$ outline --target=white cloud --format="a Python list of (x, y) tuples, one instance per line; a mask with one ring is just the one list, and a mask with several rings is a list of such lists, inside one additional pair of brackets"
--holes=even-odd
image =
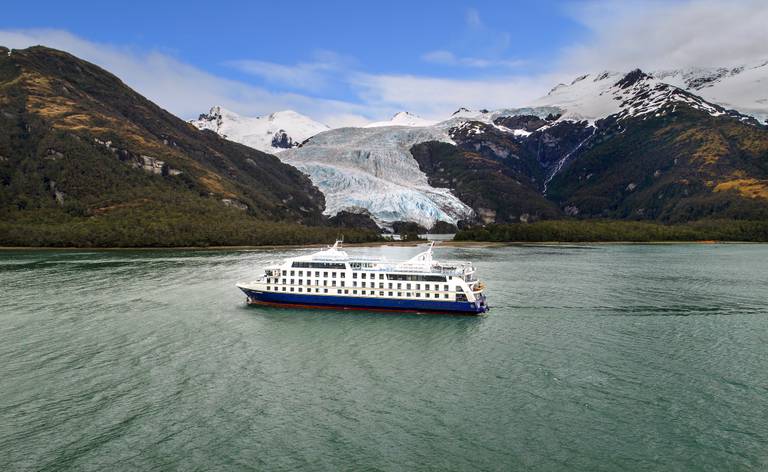
[[(548, 67), (549, 72), (535, 75), (510, 72), (510, 68), (521, 65), (503, 58), (509, 42), (508, 34), (491, 30), (483, 23), (477, 10), (468, 9), (464, 20), (465, 30), (453, 48), (447, 47), (424, 54), (422, 59), (431, 63), (475, 69), (486, 74), (479, 78), (443, 78), (426, 75), (365, 73), (352, 60), (327, 51), (317, 51), (307, 61), (289, 65), (260, 61), (240, 61), (231, 64), (268, 82), (306, 92), (298, 93), (276, 92), (241, 81), (228, 79), (180, 61), (168, 54), (88, 41), (62, 30), (0, 30), (0, 44), (15, 48), (39, 44), (65, 50), (101, 66), (123, 79), (127, 84), (168, 110), (184, 118), (191, 118), (217, 104), (247, 115), (260, 115), (283, 109), (293, 109), (334, 126), (359, 124), (387, 118), (398, 111), (407, 110), (430, 119), (444, 118), (459, 107), (488, 108), (524, 106), (545, 93), (558, 82), (567, 82), (580, 73), (607, 69), (626, 70), (636, 67), (651, 70), (692, 66), (717, 66), (768, 61), (768, 1), (748, 0), (725, 2), (711, 0), (671, 2), (599, 0), (573, 3), (571, 13), (589, 30), (586, 38), (560, 51), (560, 59)], [(318, 98), (335, 89), (343, 89), (351, 97), (347, 101)]]
[(484, 25), (477, 10), (473, 8), (468, 8), (465, 15), (465, 20), (468, 27), (476, 29), (483, 28)]
[(618, 2), (602, 0), (585, 4), (579, 3), (572, 11), (573, 15), (591, 31), (589, 39), (565, 49), (560, 66), (569, 71), (593, 71), (606, 69), (625, 70), (637, 67), (649, 70), (701, 66), (723, 66), (747, 64), (768, 60), (768, 2), (761, 0), (716, 1), (712, 0), (672, 2), (648, 1), (628, 1)]
[(328, 88), (334, 80), (338, 80), (338, 76), (343, 74), (354, 65), (354, 60), (331, 51), (319, 50), (314, 52), (312, 61), (298, 63), (294, 65), (289, 65), (257, 60), (249, 60), (229, 61), (227, 64), (241, 71), (261, 78), (268, 82), (297, 89), (317, 92)]
[(435, 50), (422, 55), (422, 59), (427, 62), (437, 64), (449, 66), (458, 66), (474, 68), (489, 68), (494, 67), (515, 68), (526, 64), (526, 61), (520, 60), (492, 59), (473, 57), (459, 57), (450, 51), (444, 50)]
[(456, 35), (447, 47), (427, 52), (421, 56), (422, 60), (429, 63), (445, 66), (481, 69), (489, 69), (493, 68), (502, 69), (518, 68), (528, 62), (523, 60), (506, 58), (505, 54), (511, 43), (511, 36), (508, 32), (495, 30), (487, 26), (482, 20), (478, 11), (473, 8), (468, 8), (465, 15), (465, 26), (463, 31)]
[(382, 75), (358, 74), (351, 80), (365, 102), (378, 107), (413, 111), (426, 118), (433, 119), (445, 118), (461, 106), (475, 109), (482, 108), (496, 108), (522, 106), (545, 94), (562, 77), (549, 75), (541, 77), (512, 76), (481, 80), (459, 80), (407, 75)]
[[(101, 66), (119, 77), (127, 84), (164, 108), (185, 119), (193, 118), (213, 105), (221, 105), (236, 112), (252, 116), (265, 114), (284, 109), (293, 109), (333, 126), (361, 125), (374, 120), (387, 118), (399, 111), (408, 110), (427, 118), (442, 119), (460, 106), (493, 108), (521, 104), (547, 91), (549, 81), (517, 77), (505, 77), (477, 80), (445, 79), (404, 75), (376, 75), (357, 72), (345, 68), (349, 61), (344, 62), (336, 57), (334, 63), (332, 53), (322, 52), (316, 55), (317, 63), (334, 64), (337, 78), (358, 93), (358, 103), (317, 98), (296, 93), (275, 93), (259, 87), (214, 75), (159, 52), (138, 52), (130, 48), (88, 41), (62, 30), (38, 30), (0, 31), (0, 44), (13, 48), (24, 48), (32, 45), (41, 44), (66, 51)], [(262, 63), (269, 65), (260, 71), (276, 80), (282, 76), (289, 77), (292, 72), (302, 70), (301, 66), (272, 67), (278, 64)], [(305, 76), (307, 86), (315, 85)]]
[(16, 31), (0, 30), (0, 44), (12, 48), (18, 49), (40, 44), (69, 52), (104, 68), (117, 76), (128, 85), (159, 105), (180, 117), (187, 119), (193, 118), (213, 105), (221, 105), (236, 112), (251, 115), (261, 115), (284, 109), (294, 109), (326, 123), (337, 125), (351, 124), (388, 114), (391, 110), (376, 111), (364, 105), (334, 100), (323, 99), (292, 93), (274, 93), (259, 87), (214, 75), (159, 52), (139, 52), (130, 48), (91, 42), (61, 30), (20, 30)]

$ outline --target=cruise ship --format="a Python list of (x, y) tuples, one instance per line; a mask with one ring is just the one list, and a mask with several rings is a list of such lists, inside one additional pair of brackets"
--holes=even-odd
[(341, 248), (341, 242), (337, 240), (334, 245), (316, 253), (287, 259), (279, 264), (267, 267), (259, 279), (251, 283), (240, 283), (236, 285), (246, 294), (248, 304), (320, 308), (351, 309), (383, 311), (480, 314), (488, 311), (483, 285), (477, 278), (475, 269), (470, 262), (439, 262), (433, 258), (434, 243), (430, 243), (427, 250), (404, 262), (390, 262), (382, 258), (351, 258)]

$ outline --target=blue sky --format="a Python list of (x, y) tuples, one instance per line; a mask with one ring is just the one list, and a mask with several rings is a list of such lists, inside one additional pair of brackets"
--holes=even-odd
[[(336, 125), (380, 119), (404, 108), (428, 117), (438, 117), (460, 106), (481, 107), (521, 106), (578, 73), (613, 68), (679, 66), (757, 56), (764, 41), (765, 2), (671, 1), (550, 1), (458, 1), (319, 2), (312, 1), (254, 2), (145, 2), (14, 2), (4, 7), (0, 23), (0, 43), (14, 48), (39, 43), (66, 50), (96, 63), (117, 74), (130, 85), (178, 115), (188, 119), (217, 103), (252, 116), (289, 107)], [(719, 39), (720, 47), (706, 40), (713, 29), (733, 28), (739, 22), (738, 37), (745, 38), (740, 41)], [(689, 26), (703, 21), (704, 27)]]

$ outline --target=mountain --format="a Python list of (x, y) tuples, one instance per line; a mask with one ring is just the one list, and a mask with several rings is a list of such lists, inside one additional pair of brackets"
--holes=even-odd
[(424, 119), (416, 115), (406, 111), (402, 111), (394, 115), (390, 120), (370, 123), (364, 126), (368, 128), (396, 126), (421, 127), (434, 125), (437, 122)]
[[(625, 73), (609, 72), (579, 76), (568, 84), (561, 84), (527, 107), (490, 110), (458, 109), (449, 119), (435, 124), (403, 111), (388, 121), (374, 123), (362, 128), (341, 128), (314, 135), (300, 145), (280, 153), (279, 158), (305, 172), (326, 197), (325, 215), (364, 211), (379, 225), (388, 229), (405, 220), (427, 228), (440, 222), (460, 226), (473, 223), (500, 223), (569, 217), (649, 218), (674, 221), (720, 215), (741, 218), (762, 217), (762, 166), (759, 151), (749, 163), (734, 157), (765, 138), (765, 126), (760, 123), (764, 89), (755, 86), (743, 94), (737, 111), (700, 96), (702, 91), (724, 103), (734, 83), (760, 83), (766, 72), (765, 65), (724, 70), (695, 69), (646, 73), (636, 70)], [(655, 194), (655, 203), (638, 197), (646, 178), (634, 172), (637, 168), (656, 176), (664, 167), (656, 159), (661, 155), (676, 155), (677, 169), (663, 178), (698, 182), (681, 193)], [(745, 137), (729, 141), (734, 156), (726, 158), (706, 143), (718, 139), (716, 130)], [(577, 171), (579, 164), (609, 154), (615, 165), (601, 164), (611, 173)], [(688, 159), (689, 154), (717, 161), (716, 172)], [(680, 120), (670, 129), (669, 120)]]
[(291, 230), (298, 241), (312, 239), (309, 232), (277, 223), (323, 224), (324, 197), (304, 174), (273, 156), (198, 129), (162, 109), (134, 91), (109, 72), (64, 52), (37, 46), (22, 50), (0, 50), (0, 244), (83, 245), (111, 245), (246, 244), (261, 241), (277, 242)]
[[(282, 154), (281, 158), (306, 172), (327, 198), (327, 215), (349, 208), (366, 208), (377, 222), (386, 226), (397, 220), (414, 221), (426, 227), (439, 220), (458, 225), (474, 222), (499, 223), (568, 217), (650, 219), (675, 222), (703, 218), (766, 218), (768, 190), (765, 171), (767, 130), (755, 116), (724, 107), (686, 89), (661, 81), (656, 75), (636, 70), (624, 74), (607, 72), (579, 77), (569, 84), (556, 86), (548, 95), (523, 108), (472, 111), (463, 107), (442, 123), (416, 127), (381, 126), (374, 129), (343, 128), (311, 138), (302, 146)], [(688, 74), (688, 89), (703, 84)], [(760, 98), (755, 105), (748, 110), (760, 109)]]
[[(768, 120), (768, 61), (758, 64), (727, 68), (691, 68), (655, 71), (645, 74), (643, 83), (649, 89), (657, 88), (662, 91), (679, 90), (685, 91), (709, 103), (750, 116), (764, 123)], [(622, 88), (616, 86), (617, 81), (634, 72), (617, 72), (605, 71), (594, 74), (586, 74), (578, 77), (568, 84), (559, 84), (550, 91), (548, 95), (532, 103), (532, 107), (542, 107), (553, 106), (566, 110), (565, 118), (592, 121), (606, 117), (620, 111)]]
[(729, 109), (734, 109), (744, 114), (752, 116), (764, 123), (768, 122), (768, 60), (760, 63), (735, 67), (703, 68), (690, 68), (674, 70), (658, 71), (652, 73), (653, 77), (670, 84), (678, 86), (694, 93), (709, 101)]
[[(473, 129), (472, 133), (451, 133), (454, 140), (465, 149), (485, 149), (488, 156), (509, 163), (508, 155), (515, 154), (516, 161), (534, 158), (544, 172), (544, 179), (531, 182), (567, 216), (595, 218), (649, 219), (667, 222), (679, 222), (708, 218), (765, 219), (768, 213), (768, 129), (755, 118), (710, 102), (687, 90), (662, 82), (652, 75), (636, 70), (623, 75), (608, 73), (578, 77), (570, 85), (560, 85), (527, 109), (509, 110), (485, 114), (496, 126), (471, 121), (463, 126)], [(515, 136), (512, 143), (494, 146), (500, 125)]]
[(329, 127), (306, 116), (290, 110), (282, 111), (259, 117), (245, 117), (219, 106), (213, 106), (208, 113), (200, 115), (198, 119), (189, 122), (201, 130), (211, 130), (223, 137), (267, 153), (276, 153), (299, 145), (313, 135), (329, 130)]

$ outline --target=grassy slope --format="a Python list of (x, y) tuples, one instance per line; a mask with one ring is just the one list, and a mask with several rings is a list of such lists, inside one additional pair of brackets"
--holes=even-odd
[(741, 123), (733, 118), (714, 117), (681, 105), (675, 111), (659, 117), (637, 119), (619, 124), (606, 124), (578, 157), (552, 181), (548, 195), (562, 206), (578, 207), (580, 217), (649, 220), (678, 223), (706, 218), (768, 220), (768, 128)]
[(430, 185), (450, 188), (457, 197), (481, 215), (495, 214), (495, 222), (519, 222), (522, 215), (527, 214), (531, 219), (559, 217), (559, 212), (555, 206), (544, 198), (535, 187), (512, 168), (504, 163), (477, 153), (460, 149), (453, 145), (440, 142), (429, 142), (415, 145), (411, 151), (421, 170), (427, 174)]
[[(323, 196), (303, 174), (274, 157), (223, 139), (212, 133), (199, 131), (126, 87), (120, 80), (100, 68), (62, 52), (38, 47), (8, 54), (0, 49), (0, 245), (104, 246), (148, 246), (303, 243), (333, 240), (339, 229), (303, 227), (298, 224), (322, 225)], [(143, 154), (165, 161), (170, 168), (181, 170), (181, 175), (153, 175), (135, 167)], [(374, 232), (344, 231), (346, 239), (376, 239)], [(227, 207), (222, 200), (230, 199), (248, 206), (245, 211)], [(112, 141), (110, 148), (94, 140)]]

